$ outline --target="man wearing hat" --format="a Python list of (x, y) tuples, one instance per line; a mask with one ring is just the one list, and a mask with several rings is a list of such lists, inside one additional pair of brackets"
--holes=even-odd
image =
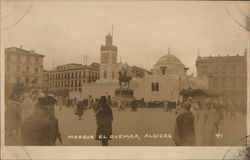
[(21, 131), (21, 136), (22, 144), (28, 146), (47, 146), (54, 145), (55, 143), (55, 138), (60, 137), (58, 133), (59, 133), (58, 128), (58, 122), (56, 118), (54, 117), (54, 113), (52, 107), (56, 102), (56, 101), (53, 97), (49, 96), (40, 96), (38, 99), (36, 109), (35, 107), (34, 111), (30, 117), (25, 120), (22, 124)]
[(186, 102), (182, 104), (183, 111), (178, 115), (176, 119), (176, 123), (174, 135), (174, 140), (176, 145), (179, 146), (194, 146), (195, 144), (194, 124), (194, 116), (192, 112), (190, 112), (191, 104), (192, 103)]
[(97, 107), (97, 109), (95, 113), (96, 118), (97, 122), (96, 140), (98, 140), (102, 141), (102, 145), (104, 146), (108, 146), (108, 140), (112, 139), (111, 138), (112, 132), (112, 128), (113, 116), (112, 109), (108, 106), (107, 101), (105, 96), (102, 96)]
[(214, 108), (213, 103), (209, 100), (207, 100), (204, 105), (205, 106), (203, 111), (204, 113), (204, 145), (207, 146), (213, 146), (215, 143), (216, 127), (216, 123), (217, 123), (219, 119), (219, 115), (215, 109)]
[(49, 119), (51, 127), (50, 140), (51, 138), (51, 145), (55, 145), (57, 139), (59, 140), (62, 145), (61, 133), (60, 135), (59, 126), (58, 120), (55, 116), (55, 114), (54, 107), (57, 102), (57, 99), (52, 95), (48, 95), (47, 97), (49, 105), (50, 110), (49, 115)]
[(45, 97), (42, 97), (38, 98), (37, 105), (33, 112), (31, 116), (24, 120), (24, 122), (22, 123), (21, 132), (22, 145), (33, 146), (45, 146), (50, 145), (50, 138), (49, 140), (50, 134), (50, 125), (48, 117), (49, 115), (49, 105), (47, 97), (43, 96)]
[(24, 90), (24, 88), (22, 88), (22, 86), (15, 85), (13, 89), (11, 94), (7, 102), (6, 101), (5, 114), (5, 119), (6, 135), (10, 135), (10, 136), (14, 135), (18, 135), (20, 130), (21, 125), (22, 111), (21, 105), (19, 101), (22, 94), (23, 94)]

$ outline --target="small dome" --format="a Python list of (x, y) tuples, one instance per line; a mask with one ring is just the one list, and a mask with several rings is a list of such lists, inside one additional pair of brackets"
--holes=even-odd
[(161, 65), (159, 66), (172, 64), (177, 65), (183, 65), (181, 61), (176, 57), (174, 55), (168, 54), (163, 56), (156, 62), (155, 66), (154, 64), (155, 67)]
[(183, 63), (175, 56), (170, 54), (168, 54), (163, 56), (156, 62), (156, 64), (154, 66), (154, 71), (153, 69), (154, 74), (175, 75), (185, 74), (185, 67)]

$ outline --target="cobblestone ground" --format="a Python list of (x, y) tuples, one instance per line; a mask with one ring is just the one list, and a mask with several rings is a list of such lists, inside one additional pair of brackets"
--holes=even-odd
[[(121, 139), (117, 138), (110, 141), (108, 145), (115, 146), (174, 146), (173, 137), (172, 139), (175, 122), (175, 117), (174, 113), (170, 112), (166, 112), (162, 109), (145, 109), (139, 108), (137, 112), (130, 112), (130, 108), (126, 108), (124, 111), (120, 111), (116, 108), (112, 108), (113, 112), (114, 119), (113, 126), (113, 133), (115, 136), (124, 135), (138, 135), (139, 139), (137, 138), (129, 138), (125, 137)], [(62, 135), (63, 145), (70, 146), (96, 146), (100, 145), (100, 141), (95, 141), (96, 122), (93, 110), (89, 110), (85, 111), (82, 120), (78, 120), (78, 116), (74, 115), (74, 111), (73, 107), (68, 108), (64, 107), (60, 112), (56, 106), (56, 115), (59, 121), (59, 128)], [(239, 141), (242, 137), (246, 136), (246, 120), (243, 115), (237, 114), (236, 119), (232, 120), (226, 118), (222, 121), (220, 125), (222, 136), (222, 138), (216, 138), (216, 146), (230, 146)], [(13, 145), (20, 144), (20, 140), (19, 136), (13, 137), (6, 137), (6, 144)], [(145, 138), (146, 135), (158, 134), (159, 137), (161, 133), (162, 134), (167, 134), (168, 136), (164, 138)], [(77, 139), (73, 138), (78, 135)], [(58, 141), (56, 145), (60, 145)], [(82, 138), (78, 137), (82, 135)], [(85, 135), (86, 139), (83, 139)]]

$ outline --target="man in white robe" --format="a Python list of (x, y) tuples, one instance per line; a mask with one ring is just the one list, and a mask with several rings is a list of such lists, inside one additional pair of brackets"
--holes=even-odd
[(29, 94), (27, 93), (25, 93), (23, 97), (24, 97), (24, 98), (21, 104), (22, 110), (22, 116), (21, 120), (22, 122), (30, 116), (31, 116), (34, 108), (34, 105)]

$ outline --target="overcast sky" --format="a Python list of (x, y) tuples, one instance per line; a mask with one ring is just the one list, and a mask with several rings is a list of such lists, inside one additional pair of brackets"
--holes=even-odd
[(167, 53), (169, 47), (172, 54), (179, 58), (190, 69), (189, 73), (196, 72), (195, 61), (197, 57), (198, 47), (200, 50), (200, 56), (232, 55), (243, 54), (245, 48), (249, 47), (248, 33), (234, 22), (225, 9), (227, 9), (233, 18), (237, 19), (240, 23), (244, 23), (243, 18), (243, 13), (247, 13), (249, 2), (188, 2), (138, 1), (105, 1), (107, 2), (96, 1), (92, 2), (88, 1), (31, 1), (13, 2), (3, 1), (4, 7), (2, 11), (2, 29), (9, 28), (3, 31), (4, 35), (4, 43), (5, 47), (9, 47), (14, 46), (18, 47), (22, 45), (23, 49), (32, 50), (45, 55), (44, 62), (45, 69), (51, 69), (54, 61), (55, 65), (59, 65), (69, 63), (83, 63), (83, 55), (88, 55), (88, 63), (95, 62), (99, 62), (100, 54), (100, 45), (105, 44), (105, 36), (111, 29), (114, 24), (114, 43), (118, 48), (118, 58), (130, 65), (136, 65), (147, 69), (151, 69), (158, 59)]

